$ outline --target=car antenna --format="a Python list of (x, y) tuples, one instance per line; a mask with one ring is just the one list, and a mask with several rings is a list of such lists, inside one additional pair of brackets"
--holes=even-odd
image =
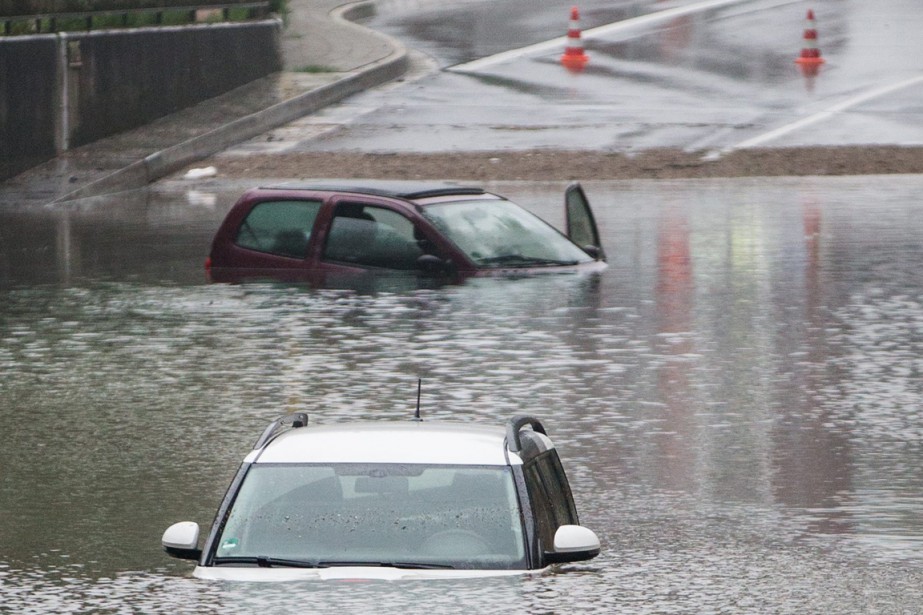
[(422, 378), (418, 378), (418, 383), (417, 400), (415, 413), (414, 418), (415, 421), (422, 421), (421, 414), (421, 408), (420, 406), (421, 402), (421, 398)]

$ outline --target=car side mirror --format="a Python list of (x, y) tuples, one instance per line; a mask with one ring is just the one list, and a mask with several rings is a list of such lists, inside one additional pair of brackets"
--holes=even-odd
[(545, 552), (546, 561), (550, 563), (560, 563), (582, 561), (592, 559), (600, 553), (600, 543), (596, 534), (587, 528), (575, 525), (562, 525), (557, 530), (554, 537), (554, 550)]
[(199, 528), (199, 524), (192, 522), (179, 522), (169, 527), (164, 533), (162, 537), (162, 545), (164, 549), (170, 556), (182, 559), (189, 559), (198, 560), (201, 556), (202, 551), (198, 548)]

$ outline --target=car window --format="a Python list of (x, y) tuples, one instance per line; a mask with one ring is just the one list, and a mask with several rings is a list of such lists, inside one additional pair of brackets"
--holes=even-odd
[(551, 498), (552, 506), (555, 519), (558, 526), (568, 524), (578, 524), (577, 513), (572, 494), (562, 465), (556, 451), (552, 450), (543, 454), (537, 459), (537, 463), (541, 470), (542, 479)]
[(410, 220), (397, 212), (384, 208), (355, 203), (339, 203), (336, 209), (328, 235), (323, 256), (324, 260), (340, 262), (353, 265), (400, 270), (412, 270), (417, 268), (417, 260), (423, 253), (414, 231), (414, 225)]
[(551, 499), (541, 478), (541, 473), (536, 463), (530, 463), (524, 467), (524, 474), (533, 516), (535, 521), (540, 542), (543, 549), (551, 549), (555, 532), (558, 526), (555, 520)]
[(485, 568), (512, 569), (525, 567), (525, 547), (518, 501), (510, 468), (503, 466), (443, 466), (387, 464), (258, 464), (251, 467), (230, 510), (217, 543), (216, 564), (233, 564), (236, 559), (261, 556), (305, 559), (321, 562), (401, 562), (458, 568)]
[(573, 242), (584, 248), (591, 246), (601, 249), (599, 234), (594, 217), (585, 193), (579, 184), (574, 183), (569, 186), (565, 194), (566, 215), (568, 235)]
[(321, 206), (321, 201), (295, 200), (297, 201), (268, 201), (257, 204), (249, 213), (239, 227), (235, 242), (238, 246), (263, 252), (296, 258), (304, 258), (316, 216)]
[(556, 451), (552, 450), (544, 453), (528, 463), (524, 469), (526, 483), (538, 528), (539, 536), (544, 548), (550, 549), (553, 544), (554, 533), (560, 525), (579, 524), (576, 509), (566, 476)]

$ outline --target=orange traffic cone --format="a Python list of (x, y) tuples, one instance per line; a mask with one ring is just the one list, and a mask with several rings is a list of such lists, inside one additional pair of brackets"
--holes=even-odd
[(823, 63), (824, 61), (817, 46), (817, 31), (815, 25), (815, 19), (813, 10), (808, 10), (806, 27), (804, 31), (804, 46), (799, 57), (795, 61), (800, 64), (805, 65), (815, 65)]
[(570, 21), (567, 37), (567, 45), (564, 52), (560, 60), (562, 65), (569, 70), (576, 72), (582, 71), (589, 60), (588, 56), (584, 52), (579, 25), (579, 13), (578, 9), (575, 5), (571, 10)]

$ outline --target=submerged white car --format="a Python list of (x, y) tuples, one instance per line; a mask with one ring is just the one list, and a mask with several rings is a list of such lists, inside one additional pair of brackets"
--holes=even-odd
[(242, 464), (223, 501), (203, 548), (199, 548), (199, 526), (191, 521), (174, 524), (164, 533), (162, 543), (168, 555), (197, 560), (193, 576), (204, 579), (277, 581), (298, 579), (361, 578), (389, 579), (517, 574), (543, 569), (552, 564), (591, 559), (600, 553), (600, 541), (592, 531), (580, 526), (568, 481), (556, 451), (539, 419), (522, 416), (511, 419), (504, 427), (434, 421), (372, 422), (308, 426), (308, 416), (300, 413), (279, 418), (266, 429)]

